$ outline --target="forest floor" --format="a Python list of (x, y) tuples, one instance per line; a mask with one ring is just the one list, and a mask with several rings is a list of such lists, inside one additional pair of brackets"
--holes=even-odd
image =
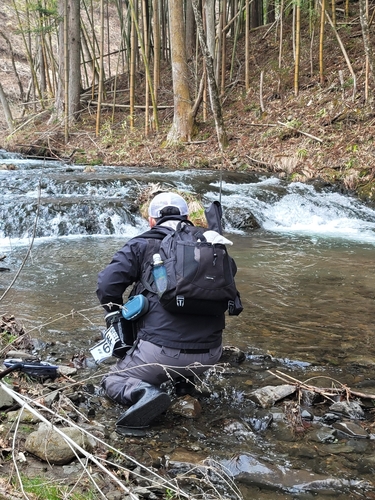
[[(137, 110), (134, 129), (130, 130), (128, 108), (122, 108), (112, 113), (111, 107), (104, 107), (98, 135), (96, 131), (97, 119), (96, 106), (85, 97), (79, 121), (71, 126), (68, 141), (64, 139), (64, 125), (50, 120), (53, 112), (53, 103), (48, 103), (45, 109), (31, 103), (27, 105), (20, 100), (17, 80), (13, 71), (11, 54), (4, 40), (0, 36), (0, 81), (10, 103), (16, 129), (11, 135), (8, 131), (4, 113), (0, 113), (0, 148), (33, 156), (60, 159), (94, 168), (98, 164), (117, 166), (161, 166), (171, 169), (201, 168), (265, 172), (281, 176), (289, 180), (307, 182), (319, 179), (328, 184), (339, 185), (346, 193), (354, 193), (367, 202), (375, 203), (375, 113), (371, 99), (365, 99), (365, 81), (363, 44), (359, 24), (342, 23), (339, 32), (357, 79), (355, 93), (351, 73), (335, 37), (327, 26), (324, 53), (324, 83), (320, 81), (317, 45), (318, 35), (312, 45), (305, 39), (301, 56), (299, 95), (294, 92), (294, 68), (291, 33), (286, 28), (282, 64), (279, 69), (279, 38), (275, 27), (265, 26), (251, 32), (250, 88), (246, 88), (244, 76), (244, 40), (241, 39), (234, 60), (233, 77), (229, 78), (230, 51), (228, 57), (226, 86), (222, 98), (222, 108), (229, 145), (223, 152), (219, 146), (207, 95), (207, 118), (201, 105), (196, 121), (195, 134), (190, 142), (167, 147), (166, 140), (173, 118), (173, 94), (170, 73), (166, 68), (159, 90), (159, 103), (168, 107), (159, 112), (159, 130), (145, 133), (143, 110)], [(26, 89), (30, 78), (26, 56), (16, 35), (9, 12), (4, 10), (5, 1), (0, 8), (0, 20), (12, 42), (17, 68)], [(128, 104), (127, 79), (125, 74), (118, 82), (119, 104)], [(144, 75), (139, 73), (137, 103), (143, 104)], [(21, 498), (21, 493), (8, 491), (5, 497)], [(192, 74), (192, 95), (194, 95), (194, 78)], [(112, 79), (107, 86), (107, 91), (111, 90)], [(0, 485), (0, 499), (4, 492)]]
[[(9, 136), (4, 116), (0, 113), (0, 148), (28, 155), (62, 159), (94, 168), (95, 164), (164, 167), (172, 169), (205, 168), (215, 169), (252, 170), (271, 172), (291, 180), (306, 182), (318, 179), (328, 183), (339, 184), (345, 192), (354, 192), (365, 201), (375, 202), (375, 116), (370, 88), (369, 99), (365, 98), (365, 61), (360, 24), (340, 22), (339, 33), (351, 64), (350, 68), (331, 29), (327, 25), (324, 52), (324, 83), (320, 83), (317, 35), (310, 47), (308, 26), (302, 28), (308, 39), (302, 39), (299, 93), (295, 96), (294, 83), (294, 67), (291, 32), (285, 26), (282, 64), (279, 69), (279, 37), (276, 27), (264, 26), (251, 32), (249, 89), (246, 89), (244, 77), (244, 39), (239, 39), (231, 80), (229, 76), (231, 52), (228, 45), (228, 76), (222, 99), (223, 114), (229, 145), (223, 152), (219, 146), (207, 95), (206, 116), (201, 105), (196, 120), (195, 135), (189, 143), (168, 146), (165, 141), (173, 119), (173, 94), (170, 71), (166, 69), (162, 74), (158, 103), (167, 107), (159, 112), (159, 129), (145, 132), (145, 115), (143, 109), (137, 109), (134, 130), (129, 127), (129, 108), (117, 108), (113, 114), (111, 106), (104, 107), (97, 134), (97, 107), (85, 96), (79, 121), (70, 128), (68, 142), (64, 138), (64, 125), (50, 119), (53, 108), (53, 102), (43, 110), (20, 102), (9, 51), (0, 37), (0, 52), (4, 61), (0, 71), (0, 80), (11, 104), (16, 131)], [(127, 75), (122, 75), (117, 82), (117, 103), (129, 104)], [(16, 60), (20, 73), (26, 84), (28, 67), (19, 45)], [(143, 104), (143, 75), (139, 73), (137, 103)], [(113, 78), (108, 81), (106, 90), (112, 90)], [(104, 102), (112, 103), (109, 92)], [(356, 89), (353, 85), (353, 72), (356, 76)], [(194, 88), (192, 75), (192, 96)]]

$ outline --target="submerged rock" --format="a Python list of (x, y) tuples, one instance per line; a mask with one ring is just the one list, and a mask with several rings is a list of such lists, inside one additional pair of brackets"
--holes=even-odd
[(345, 415), (353, 419), (364, 419), (364, 412), (359, 402), (355, 401), (340, 401), (334, 403), (329, 407), (330, 411)]
[(249, 418), (248, 422), (253, 432), (261, 432), (266, 430), (271, 424), (273, 420), (273, 416), (272, 414), (268, 414), (261, 417), (255, 417)]
[(350, 437), (360, 439), (364, 439), (369, 438), (369, 435), (365, 429), (359, 425), (353, 422), (349, 421), (344, 422), (337, 422), (333, 424), (335, 432), (338, 437)]
[(311, 493), (315, 494), (322, 493), (333, 495), (337, 492), (348, 491), (358, 488), (370, 488), (370, 485), (362, 481), (358, 481), (336, 478), (303, 470), (287, 469), (286, 467), (265, 462), (249, 454), (241, 454), (229, 460), (220, 462), (226, 472), (232, 475), (235, 481), (262, 488), (293, 493)]

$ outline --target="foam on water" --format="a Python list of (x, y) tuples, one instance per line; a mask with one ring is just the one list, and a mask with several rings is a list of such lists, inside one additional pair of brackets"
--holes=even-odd
[[(59, 168), (49, 162), (47, 169), (44, 162), (26, 160), (8, 157), (6, 161), (13, 161), (19, 169), (0, 172), (3, 196), (0, 202), (0, 248), (12, 245), (27, 245), (32, 234), (39, 200), (40, 204), (36, 235), (38, 239), (63, 237), (104, 236), (119, 236), (130, 237), (140, 233), (147, 228), (147, 222), (131, 208), (140, 191), (151, 183), (164, 181), (164, 185), (187, 192), (198, 192), (203, 198), (205, 207), (218, 198), (220, 190), (224, 216), (231, 214), (233, 220), (252, 214), (264, 230), (279, 233), (327, 238), (338, 238), (375, 244), (375, 211), (356, 199), (327, 189), (317, 190), (314, 186), (300, 183), (287, 183), (275, 177), (259, 176), (228, 172), (225, 179), (220, 181), (220, 172), (207, 170), (167, 171), (156, 171), (143, 169), (98, 167), (92, 172), (84, 172), (84, 166), (65, 166)], [(241, 233), (226, 220), (226, 232)]]
[[(375, 244), (375, 211), (354, 198), (330, 191), (317, 191), (313, 186), (300, 183), (292, 183), (284, 186), (279, 179), (269, 178), (254, 184), (247, 184), (231, 185), (227, 183), (223, 183), (222, 205), (226, 207), (235, 207), (252, 212), (255, 217), (260, 223), (263, 229), (274, 232), (318, 236), (329, 238), (339, 238)], [(207, 195), (212, 201), (216, 194), (212, 192)]]

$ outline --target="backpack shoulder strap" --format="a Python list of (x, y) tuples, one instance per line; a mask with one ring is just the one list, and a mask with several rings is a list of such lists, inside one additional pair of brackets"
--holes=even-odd
[(156, 226), (151, 229), (145, 232), (138, 236), (140, 238), (158, 239), (161, 240), (170, 233), (170, 228), (165, 228), (161, 226)]
[(205, 243), (206, 239), (203, 233), (204, 233), (205, 229), (198, 226), (194, 226), (191, 222), (187, 220), (188, 221), (184, 221), (177, 226), (176, 233), (178, 232), (183, 233), (188, 233), (196, 240), (200, 240), (200, 241)]

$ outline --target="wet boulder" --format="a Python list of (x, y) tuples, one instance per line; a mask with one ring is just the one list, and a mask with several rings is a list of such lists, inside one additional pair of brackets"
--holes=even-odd
[(259, 405), (263, 408), (267, 408), (271, 407), (278, 401), (290, 395), (295, 393), (296, 387), (293, 385), (283, 384), (285, 385), (273, 386), (267, 386), (257, 389), (253, 391), (248, 395), (249, 399)]
[(83, 456), (83, 453), (68, 441), (73, 441), (81, 448), (89, 452), (92, 451), (95, 445), (95, 440), (86, 435), (78, 428), (69, 427), (59, 428), (59, 432), (49, 424), (41, 423), (37, 431), (31, 433), (27, 438), (25, 444), (26, 451), (49, 463), (57, 465), (64, 465), (69, 463), (78, 456)]
[(223, 431), (226, 435), (230, 435), (235, 436), (240, 441), (246, 441), (254, 437), (254, 433), (251, 428), (247, 423), (243, 422), (233, 419), (225, 419), (223, 423)]
[(219, 361), (221, 363), (227, 363), (237, 365), (242, 363), (246, 358), (245, 353), (238, 348), (234, 346), (223, 346), (223, 349), (221, 357)]
[(258, 229), (261, 227), (259, 223), (251, 211), (245, 208), (241, 207), (242, 208), (231, 208), (226, 211), (226, 219), (233, 228), (245, 230), (248, 229), (253, 230)]
[(186, 418), (194, 419), (198, 418), (202, 411), (201, 405), (198, 400), (189, 395), (177, 399), (177, 401), (172, 405), (171, 410), (174, 414), (180, 415)]

